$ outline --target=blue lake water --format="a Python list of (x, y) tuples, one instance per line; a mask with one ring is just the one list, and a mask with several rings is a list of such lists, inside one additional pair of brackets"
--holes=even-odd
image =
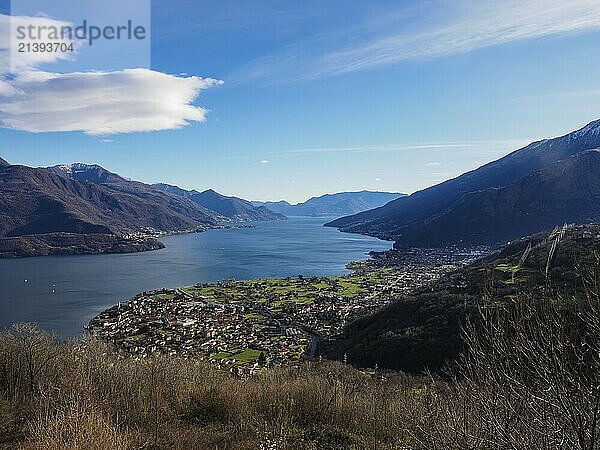
[(161, 239), (167, 247), (162, 250), (134, 254), (65, 256), (12, 259), (0, 259), (0, 329), (16, 322), (34, 322), (63, 338), (77, 337), (83, 333), (83, 327), (91, 318), (104, 309), (143, 291), (164, 287), (173, 287), (229, 279), (273, 278), (302, 275), (333, 275), (346, 273), (345, 265), (348, 261), (367, 259), (369, 251), (382, 251), (391, 248), (392, 243), (365, 236), (343, 233), (321, 225), (331, 219), (321, 218), (291, 218), (285, 221), (253, 223), (253, 228), (210, 230), (203, 233), (172, 236)]

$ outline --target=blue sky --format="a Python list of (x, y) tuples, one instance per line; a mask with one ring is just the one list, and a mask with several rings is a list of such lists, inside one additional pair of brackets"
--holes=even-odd
[[(114, 67), (99, 59), (97, 70), (113, 73), (99, 79), (88, 74), (60, 77), (61, 99), (89, 102), (90, 114), (56, 112), (57, 99), (47, 93), (47, 84), (70, 70), (64, 61), (32, 65), (23, 71), (44, 71), (43, 80), (13, 79), (14, 74), (4, 74), (5, 89), (21, 89), (40, 111), (28, 111), (20, 96), (7, 93), (0, 103), (0, 155), (11, 162), (40, 166), (71, 162), (95, 162), (123, 175), (148, 182), (167, 182), (194, 189), (214, 188), (220, 192), (252, 199), (301, 201), (313, 195), (336, 191), (367, 189), (412, 192), (457, 175), (506, 154), (531, 140), (563, 134), (600, 117), (600, 6), (596, 0), (492, 1), (483, 0), (380, 2), (326, 1), (209, 1), (177, 0), (152, 3), (151, 66), (141, 71), (123, 71), (127, 58), (116, 58)], [(113, 105), (119, 126), (95, 115), (107, 92), (122, 92), (125, 101)], [(151, 111), (144, 110), (148, 96), (155, 100)], [(155, 112), (156, 104), (164, 105), (164, 111)]]

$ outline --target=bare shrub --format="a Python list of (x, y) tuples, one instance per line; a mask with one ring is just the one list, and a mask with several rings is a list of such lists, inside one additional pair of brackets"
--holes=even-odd
[(30, 432), (30, 439), (23, 448), (41, 450), (102, 450), (106, 449), (123, 450), (135, 448), (133, 442), (126, 434), (121, 432), (101, 413), (92, 408), (77, 401), (73, 401), (66, 407), (52, 414), (41, 417), (33, 423)]
[(586, 295), (581, 298), (564, 298), (555, 293), (547, 291), (517, 296), (499, 305), (480, 308), (481, 320), (469, 324), (466, 337), (469, 352), (462, 362), (462, 373), (466, 379), (459, 384), (465, 391), (463, 395), (477, 400), (475, 407), (479, 410), (480, 423), (476, 428), (468, 427), (468, 419), (463, 421), (462, 427), (467, 438), (480, 441), (484, 445), (495, 448), (537, 448), (543, 449), (574, 448), (590, 450), (598, 447), (598, 439), (600, 412), (600, 311), (597, 292), (586, 289)]
[(48, 365), (57, 354), (53, 339), (46, 333), (39, 329), (37, 325), (29, 323), (13, 325), (2, 337), (0, 344), (0, 385), (4, 391), (12, 394), (23, 393), (24, 389), (28, 389), (29, 393), (33, 392), (36, 387), (37, 380), (44, 375)]

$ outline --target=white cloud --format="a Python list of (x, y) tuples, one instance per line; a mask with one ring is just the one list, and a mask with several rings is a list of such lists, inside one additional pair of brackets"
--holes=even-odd
[[(144, 132), (181, 128), (193, 122), (204, 122), (208, 110), (192, 104), (202, 90), (224, 83), (219, 80), (194, 76), (176, 76), (146, 69), (128, 69), (110, 72), (93, 72), (53, 73), (40, 70), (40, 67), (62, 60), (70, 59), (76, 56), (78, 43), (74, 42), (74, 52), (19, 52), (16, 43), (17, 27), (34, 25), (36, 32), (49, 33), (49, 30), (74, 25), (67, 22), (46, 17), (12, 16), (0, 14), (0, 127), (9, 128), (31, 132), (82, 131), (91, 135), (107, 135), (119, 133)], [(52, 39), (53, 43), (71, 41)]]
[(114, 72), (83, 72), (62, 74), (37, 71), (19, 73), (15, 78), (0, 84), (0, 126), (32, 132), (65, 131), (82, 131), (91, 135), (106, 135), (120, 133), (154, 131), (181, 128), (192, 122), (204, 122), (207, 113), (206, 109), (191, 104), (202, 90), (222, 84), (219, 80), (196, 77), (179, 77), (145, 69), (128, 69)]
[(263, 164), (267, 164), (270, 162), (267, 160), (261, 160), (260, 163)]
[[(388, 10), (386, 20), (371, 20), (354, 28), (350, 27), (340, 40), (325, 45), (317, 39), (309, 40), (290, 46), (283, 52), (267, 56), (253, 62), (239, 74), (241, 80), (269, 77), (290, 80), (322, 78), (386, 65), (409, 60), (426, 60), (464, 53), (491, 46), (528, 39), (600, 30), (600, 2), (596, 0), (461, 0), (454, 1), (438, 0), (427, 3), (422, 9), (418, 17), (407, 17)], [(352, 44), (348, 45), (348, 36), (352, 36)]]

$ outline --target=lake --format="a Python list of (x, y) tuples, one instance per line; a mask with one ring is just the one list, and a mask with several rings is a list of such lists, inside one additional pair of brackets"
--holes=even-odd
[(61, 338), (81, 337), (84, 325), (99, 312), (142, 291), (164, 287), (168, 288), (227, 279), (277, 278), (300, 275), (336, 275), (347, 273), (345, 266), (348, 261), (367, 259), (369, 251), (383, 251), (391, 248), (392, 243), (361, 235), (342, 233), (335, 229), (321, 226), (332, 219), (302, 217), (282, 221), (253, 223), (251, 228), (225, 229), (161, 238), (167, 248), (158, 251), (129, 254), (116, 254), (0, 259), (0, 329), (16, 322), (36, 322), (43, 328), (54, 333)]

